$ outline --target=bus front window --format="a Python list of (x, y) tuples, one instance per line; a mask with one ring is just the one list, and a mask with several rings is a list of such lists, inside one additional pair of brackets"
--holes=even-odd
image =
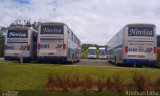
[(96, 55), (96, 50), (92, 49), (89, 49), (88, 52), (89, 55)]
[(106, 55), (106, 54), (105, 50), (99, 50), (99, 55), (103, 55), (102, 56)]

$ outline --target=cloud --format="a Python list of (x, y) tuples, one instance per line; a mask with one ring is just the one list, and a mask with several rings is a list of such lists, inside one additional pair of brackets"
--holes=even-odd
[(157, 27), (157, 34), (160, 34), (160, 21), (159, 23), (160, 17), (160, 1), (158, 0), (104, 0), (19, 0), (1, 0), (0, 3), (0, 9), (1, 7), (0, 14), (1, 21), (0, 24), (2, 26), (7, 26), (12, 22), (18, 18), (31, 18), (32, 20), (53, 21), (57, 21), (66, 23), (74, 32), (80, 39), (83, 43), (87, 43), (106, 44), (108, 40), (112, 38), (122, 27), (129, 23), (152, 23), (156, 25)]

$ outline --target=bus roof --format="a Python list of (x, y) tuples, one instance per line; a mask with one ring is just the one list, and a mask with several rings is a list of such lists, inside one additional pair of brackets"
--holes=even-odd
[(7, 27), (7, 29), (30, 29), (27, 27), (15, 26), (13, 27)]
[(55, 24), (64, 25), (68, 26), (64, 23), (60, 22), (41, 22), (40, 25), (50, 25)]
[(87, 49), (98, 49), (95, 47), (90, 47)]
[(141, 23), (131, 23), (133, 24), (128, 24), (124, 27), (131, 26), (143, 26), (141, 25), (146, 26), (151, 26), (155, 27), (155, 25), (153, 24)]
[(12, 27), (7, 27), (7, 29), (12, 30), (17, 29), (22, 30), (22, 29), (26, 30), (30, 29), (31, 30), (38, 31), (32, 28), (19, 26), (14, 26)]
[(98, 49), (100, 50), (104, 50), (106, 48), (102, 47), (100, 48)]

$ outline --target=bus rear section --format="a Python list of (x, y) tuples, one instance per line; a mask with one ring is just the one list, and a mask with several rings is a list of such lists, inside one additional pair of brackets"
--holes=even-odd
[(28, 60), (28, 62), (31, 61), (30, 45), (30, 42), (27, 41), (29, 41), (28, 36), (29, 36), (28, 29), (26, 28), (8, 28), (7, 33), (7, 35), (5, 39), (5, 42), (4, 55), (5, 60), (19, 60), (20, 56), (23, 56), (23, 60), (27, 62)]
[(40, 26), (39, 34), (38, 39), (38, 53), (37, 51), (38, 61), (41, 62), (66, 62), (67, 60), (66, 51), (67, 49), (66, 45), (67, 47), (66, 43), (66, 39), (64, 37), (64, 25), (62, 24), (53, 24), (55, 23), (50, 24), (50, 23), (48, 24), (44, 23), (43, 25), (43, 22)]
[(124, 48), (125, 56), (124, 54), (125, 59), (123, 61), (124, 64), (134, 64), (142, 66), (146, 65), (153, 66), (156, 64), (156, 57), (157, 53), (156, 48), (156, 38), (155, 25), (143, 24), (139, 24), (137, 25), (130, 25), (126, 28), (128, 28), (128, 32), (126, 32), (125, 37), (127, 37), (124, 42), (125, 42)]
[(96, 59), (97, 58), (96, 53), (97, 55), (97, 51), (96, 47), (89, 47), (88, 50), (88, 59)]

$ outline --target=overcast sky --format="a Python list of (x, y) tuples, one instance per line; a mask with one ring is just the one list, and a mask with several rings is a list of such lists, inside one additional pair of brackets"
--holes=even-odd
[(151, 23), (156, 25), (157, 27), (157, 34), (160, 34), (160, 0), (0, 0), (0, 26), (7, 26), (12, 22), (13, 22), (18, 19), (30, 19), (33, 21), (37, 20), (42, 21), (54, 21), (63, 22), (67, 24), (74, 32), (80, 39), (83, 43), (92, 43), (102, 45), (106, 44), (108, 40), (112, 38), (121, 28), (127, 24), (132, 23)]

